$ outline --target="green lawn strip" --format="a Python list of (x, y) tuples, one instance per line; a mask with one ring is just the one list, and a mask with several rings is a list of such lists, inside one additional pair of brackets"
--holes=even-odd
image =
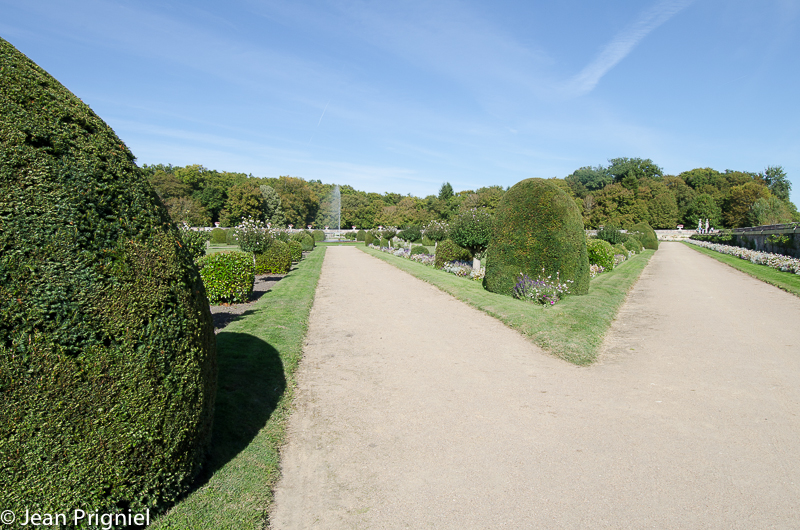
[(206, 248), (206, 255), (208, 255), (224, 251), (240, 251), (240, 247), (238, 245), (216, 244), (212, 244)]
[(773, 268), (766, 265), (756, 264), (738, 257), (726, 254), (688, 243), (684, 244), (697, 251), (713, 258), (751, 276), (766, 283), (770, 284), (797, 296), (800, 296), (800, 275), (782, 271)]
[(553, 307), (541, 306), (484, 290), (480, 282), (473, 281), (402, 258), (362, 246), (361, 250), (435, 286), (462, 301), (496, 318), (526, 336), (543, 349), (565, 360), (578, 365), (587, 365), (594, 361), (604, 336), (623, 302), (629, 290), (637, 280), (654, 251), (645, 251), (624, 262), (614, 270), (599, 275), (591, 281), (589, 294), (582, 296), (568, 296)]
[(206, 482), (187, 496), (153, 524), (151, 528), (195, 528), (247, 530), (264, 528), (273, 498), (273, 490), (279, 478), (279, 450), (284, 440), (286, 420), (290, 411), (295, 385), (294, 373), (300, 359), (308, 320), (325, 252), (324, 248), (313, 251), (257, 302), (254, 310), (246, 312), (240, 319), (233, 322), (217, 335), (218, 385), (209, 469)]

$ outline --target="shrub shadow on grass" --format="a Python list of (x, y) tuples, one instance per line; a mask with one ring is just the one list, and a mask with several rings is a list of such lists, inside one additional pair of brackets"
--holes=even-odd
[(203, 486), (212, 475), (248, 446), (253, 439), (266, 424), (276, 407), (286, 388), (283, 364), (278, 351), (268, 343), (250, 334), (221, 331), (217, 336), (218, 383), (210, 453), (208, 461), (194, 489)]

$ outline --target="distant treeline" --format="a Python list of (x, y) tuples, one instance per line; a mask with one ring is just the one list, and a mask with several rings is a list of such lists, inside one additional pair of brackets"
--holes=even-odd
[[(694, 229), (701, 219), (709, 219), (710, 226), (731, 228), (800, 221), (797, 208), (789, 199), (791, 184), (781, 166), (769, 166), (761, 173), (726, 170), (721, 172), (708, 168), (698, 168), (675, 175), (664, 175), (663, 170), (650, 159), (615, 158), (606, 165), (580, 168), (567, 177), (551, 179), (573, 198), (581, 211), (587, 228), (612, 225), (624, 228), (643, 221), (658, 229), (669, 229), (681, 224)], [(295, 177), (261, 178), (246, 174), (212, 170), (197, 164), (183, 167), (159, 164), (142, 167), (175, 222), (185, 222), (193, 226), (211, 226), (215, 221), (224, 226), (235, 226), (249, 216), (279, 226), (312, 227), (337, 226), (330, 209), (334, 185)], [(460, 211), (471, 208), (484, 208), (492, 212), (506, 189), (496, 185), (455, 192), (449, 183), (444, 183), (437, 194), (422, 198), (388, 192), (382, 194), (359, 191), (347, 185), (341, 185), (341, 227), (373, 228), (379, 226), (421, 226), (433, 220), (447, 220)]]

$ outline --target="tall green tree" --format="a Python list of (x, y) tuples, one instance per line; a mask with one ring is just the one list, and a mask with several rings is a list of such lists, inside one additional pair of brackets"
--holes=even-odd
[(286, 176), (282, 176), (275, 180), (271, 180), (270, 184), (275, 190), (281, 198), (281, 204), (284, 211), (287, 223), (299, 228), (304, 228), (308, 225), (313, 223), (319, 207), (319, 198), (305, 180), (301, 178)]
[(259, 190), (262, 196), (263, 218), (265, 223), (270, 223), (272, 227), (285, 227), (287, 223), (285, 215), (281, 205), (281, 198), (271, 186), (265, 185), (260, 185)]
[(773, 195), (779, 199), (784, 200), (788, 200), (790, 195), (791, 188), (791, 184), (784, 170), (781, 166), (768, 166), (764, 172), (763, 179)]
[(589, 192), (602, 189), (613, 182), (613, 177), (605, 167), (601, 166), (593, 167), (587, 166), (578, 169), (564, 179), (578, 196), (583, 197)]
[(448, 182), (444, 182), (439, 190), (438, 199), (444, 201), (448, 201), (454, 195), (454, 191), (451, 184)]
[(263, 221), (264, 211), (264, 201), (260, 189), (255, 183), (250, 182), (234, 185), (229, 191), (225, 209), (220, 212), (221, 222), (223, 225), (231, 227), (236, 226), (241, 223), (243, 219), (252, 218), (259, 221)]
[(210, 226), (211, 222), (211, 218), (206, 209), (197, 201), (189, 197), (182, 196), (170, 198), (164, 203), (173, 222), (179, 225), (185, 224), (191, 227), (203, 227)]
[(792, 221), (792, 213), (786, 203), (776, 196), (758, 198), (751, 207), (748, 216), (749, 226), (775, 225), (774, 224), (788, 223)]
[(764, 186), (752, 181), (744, 184), (732, 187), (729, 195), (725, 202), (724, 209), (724, 220), (728, 228), (740, 228), (748, 225), (751, 207), (759, 199), (771, 196), (770, 191)]
[(684, 223), (687, 228), (695, 229), (701, 221), (708, 219), (710, 226), (719, 227), (722, 225), (722, 212), (720, 207), (711, 195), (703, 193), (694, 197), (687, 207), (684, 217)]

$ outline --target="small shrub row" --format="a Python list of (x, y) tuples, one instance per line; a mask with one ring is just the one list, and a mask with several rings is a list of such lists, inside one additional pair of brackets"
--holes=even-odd
[[(465, 277), (479, 281), (483, 280), (485, 273), (485, 267), (482, 267), (477, 270), (473, 269), (472, 265), (468, 262), (471, 258), (468, 252), (460, 256), (465, 256), (463, 260), (456, 260), (444, 262), (441, 267), (437, 267), (444, 271), (461, 277)], [(370, 248), (392, 254), (398, 257), (405, 258), (429, 266), (434, 266), (436, 259), (434, 255), (423, 253), (423, 251), (416, 249), (425, 249), (425, 246), (416, 246), (409, 250), (404, 248), (393, 249), (371, 245)], [(439, 246), (443, 245), (440, 242)]]
[(259, 254), (255, 254), (255, 274), (283, 274), (288, 273), (291, 268), (292, 262), (292, 252), (288, 244), (276, 239), (265, 252)]

